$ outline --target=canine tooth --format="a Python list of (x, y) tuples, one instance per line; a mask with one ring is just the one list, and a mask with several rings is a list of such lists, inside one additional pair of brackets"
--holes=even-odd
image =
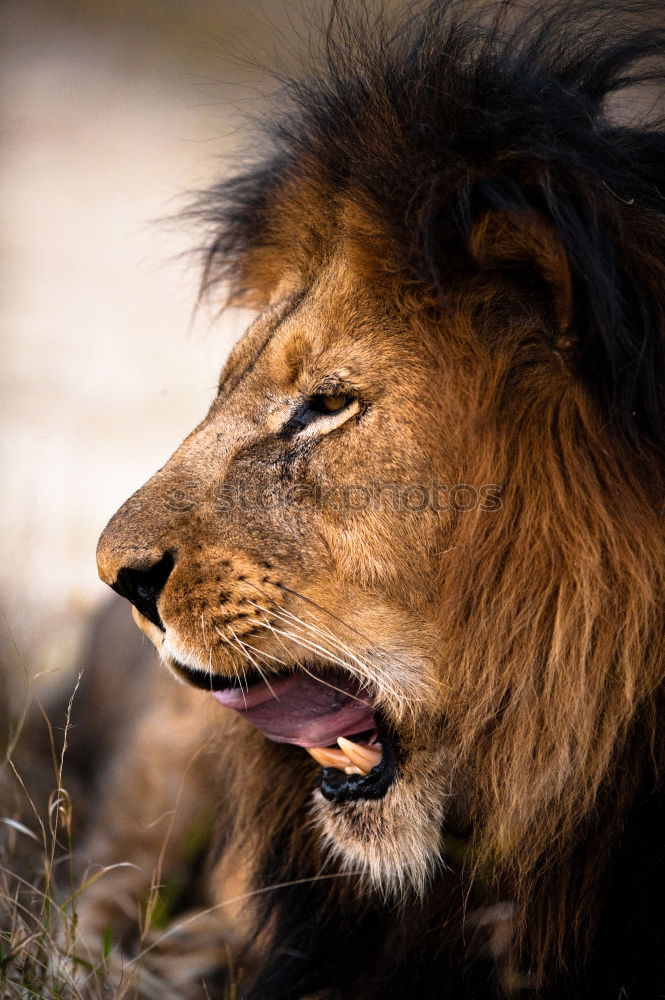
[(350, 775), (356, 774), (361, 775), (365, 772), (360, 770), (357, 766), (353, 765), (344, 768), (345, 774)]
[(342, 770), (353, 764), (342, 751), (325, 747), (326, 748), (305, 748), (310, 755), (323, 767), (333, 767)]
[(337, 741), (340, 748), (352, 764), (359, 768), (363, 774), (368, 774), (370, 770), (380, 762), (382, 754), (381, 749), (379, 745), (369, 746), (364, 746), (357, 744), (343, 737), (339, 737)]

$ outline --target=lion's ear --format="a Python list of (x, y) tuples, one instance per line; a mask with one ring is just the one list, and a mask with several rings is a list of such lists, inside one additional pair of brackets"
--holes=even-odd
[(523, 210), (513, 213), (490, 208), (471, 230), (468, 248), (475, 263), (483, 269), (504, 269), (508, 267), (527, 267), (532, 269), (549, 289), (553, 319), (553, 347), (565, 356), (571, 352), (575, 339), (572, 332), (573, 318), (573, 294), (570, 267), (563, 245), (555, 229), (536, 211)]

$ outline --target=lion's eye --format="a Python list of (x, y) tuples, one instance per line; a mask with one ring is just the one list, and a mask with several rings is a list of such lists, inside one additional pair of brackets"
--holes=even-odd
[(359, 412), (361, 408), (360, 400), (355, 394), (338, 391), (328, 392), (321, 391), (308, 397), (292, 415), (280, 432), (282, 436), (288, 436), (292, 434), (314, 433), (325, 434), (335, 429), (355, 414)]
[(354, 397), (347, 394), (337, 394), (333, 395), (318, 395), (311, 398), (311, 406), (313, 410), (324, 413), (334, 413), (338, 412), (348, 405)]

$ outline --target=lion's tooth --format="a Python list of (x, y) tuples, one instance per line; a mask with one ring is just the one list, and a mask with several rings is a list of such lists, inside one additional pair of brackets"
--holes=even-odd
[(365, 746), (357, 744), (343, 737), (339, 737), (337, 741), (340, 748), (351, 763), (360, 769), (363, 774), (368, 774), (381, 760), (382, 752), (379, 745)]
[(332, 767), (343, 771), (348, 774), (368, 774), (371, 769), (378, 764), (381, 759), (382, 753), (380, 745), (365, 746), (357, 744), (341, 736), (337, 741), (340, 749), (334, 749), (327, 747), (305, 748), (321, 767)]
[(332, 767), (343, 770), (352, 763), (341, 750), (333, 749), (323, 747), (321, 748), (305, 748), (310, 755), (323, 767)]

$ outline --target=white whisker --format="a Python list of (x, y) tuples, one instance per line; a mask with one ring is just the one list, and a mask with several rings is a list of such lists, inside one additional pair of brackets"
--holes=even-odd
[(265, 683), (274, 699), (279, 700), (262, 669), (253, 657), (247, 652), (247, 648), (240, 638), (236, 634), (231, 628), (230, 630), (234, 639), (249, 661), (255, 668)]
[(243, 640), (243, 645), (252, 650), (262, 659), (267, 659), (272, 660), (285, 667), (289, 667), (288, 663), (280, 658), (261, 650), (259, 650), (246, 640)]
[(324, 632), (319, 626), (318, 621), (316, 626), (300, 618), (285, 608), (281, 605), (276, 605), (279, 611), (273, 609), (272, 613), (289, 620), (322, 637), (330, 639), (337, 648), (345, 653), (364, 671), (371, 673), (372, 669), (368, 663), (357, 656), (350, 647), (346, 646), (334, 633), (327, 629)]
[[(410, 700), (404, 692), (396, 690), (386, 682), (386, 678), (382, 676), (367, 662), (361, 659), (334, 635), (330, 634), (332, 642), (344, 656), (340, 656), (329, 648), (309, 640), (302, 638), (295, 633), (287, 630), (281, 633), (308, 648), (321, 652), (325, 656), (346, 669), (361, 681), (363, 688), (367, 688), (370, 684), (374, 684), (377, 688), (388, 692), (393, 698), (402, 702)], [(281, 606), (277, 606), (280, 610), (273, 608), (269, 610), (258, 603), (249, 601), (258, 609), (268, 615), (273, 615), (287, 622), (293, 621), (301, 627), (318, 635), (322, 634), (320, 629), (299, 618)], [(266, 626), (276, 630), (269, 623), (261, 622)], [(323, 639), (327, 637), (323, 632)]]
[[(240, 689), (243, 695), (243, 699), (245, 699), (245, 694), (249, 686), (247, 679), (246, 672), (242, 667), (242, 679), (238, 669), (234, 663), (233, 668), (240, 686)], [(229, 645), (237, 648), (229, 637), (224, 635), (216, 625), (213, 625), (214, 629), (223, 641)], [(243, 690), (242, 683), (244, 679), (245, 685), (245, 690)], [(241, 655), (243, 655), (243, 650), (238, 649)]]

